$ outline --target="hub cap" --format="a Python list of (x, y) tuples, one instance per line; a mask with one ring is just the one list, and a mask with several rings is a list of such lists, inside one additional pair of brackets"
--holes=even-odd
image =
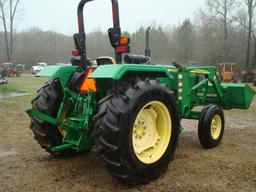
[(213, 139), (217, 140), (219, 138), (221, 131), (222, 124), (221, 117), (219, 115), (215, 115), (212, 120), (211, 125), (211, 135)]
[(169, 144), (171, 138), (172, 128), (171, 117), (169, 111), (165, 105), (161, 102), (157, 101), (152, 101), (144, 106), (137, 115), (133, 128), (132, 142), (134, 151), (137, 157), (142, 163), (149, 164), (153, 163), (157, 161), (162, 157), (166, 150)]

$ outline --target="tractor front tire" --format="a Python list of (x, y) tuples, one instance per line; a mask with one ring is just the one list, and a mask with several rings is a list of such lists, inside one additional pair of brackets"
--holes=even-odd
[(149, 81), (139, 81), (127, 86), (127, 84), (119, 86), (115, 93), (106, 97), (100, 104), (100, 112), (105, 112), (96, 124), (100, 126), (101, 132), (100, 141), (103, 152), (104, 161), (108, 170), (113, 177), (118, 179), (121, 183), (129, 185), (144, 184), (158, 178), (161, 174), (167, 170), (169, 162), (174, 156), (179, 134), (179, 117), (173, 92), (171, 92), (163, 85), (154, 80)]
[[(35, 140), (40, 144), (42, 148), (46, 150), (49, 153), (56, 157), (67, 157), (72, 156), (76, 154), (74, 150), (66, 150), (58, 152), (51, 151), (51, 148), (62, 144), (63, 135), (60, 130), (58, 126), (48, 123), (34, 117), (32, 117), (30, 126), (33, 132)], [(60, 83), (59, 79), (54, 79), (50, 81), (40, 89), (39, 88), (38, 94), (32, 102), (32, 107), (38, 111), (54, 118), (56, 118), (60, 105), (63, 99), (63, 94)]]
[(216, 147), (219, 145), (222, 139), (224, 132), (225, 123), (223, 110), (218, 106), (214, 105), (208, 105), (202, 110), (198, 126), (198, 137), (201, 144), (204, 148), (208, 149)]

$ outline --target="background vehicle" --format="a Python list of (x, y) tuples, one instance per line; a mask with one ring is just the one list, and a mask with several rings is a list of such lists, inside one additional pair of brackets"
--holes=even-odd
[(72, 64), (70, 63), (56, 63), (57, 66), (72, 66)]
[(238, 79), (238, 75), (237, 68), (238, 70), (237, 64), (233, 63), (220, 63), (218, 66), (218, 71), (220, 79), (223, 82), (232, 82), (237, 83)]
[(16, 68), (19, 73), (23, 73), (25, 70), (25, 65), (23, 64), (16, 64)]
[[(76, 47), (73, 51), (72, 66), (49, 66), (36, 75), (53, 78), (38, 91), (38, 95), (32, 102), (32, 107), (26, 111), (31, 118), (31, 128), (38, 143), (51, 154), (57, 156), (68, 156), (89, 150), (95, 145), (102, 150), (104, 162), (111, 175), (123, 183), (128, 184), (144, 184), (159, 177), (162, 173), (166, 171), (170, 160), (174, 157), (179, 135), (183, 129), (180, 124), (181, 118), (199, 120), (198, 129), (199, 140), (204, 148), (214, 148), (220, 144), (224, 133), (224, 116), (223, 109), (237, 108), (242, 109), (248, 109), (255, 93), (247, 84), (222, 84), (217, 80), (215, 67), (192, 67), (184, 68), (176, 63), (165, 65), (149, 64), (149, 56), (129, 55), (130, 47), (129, 37), (122, 35), (120, 25), (118, 4), (117, 0), (112, 0), (113, 27), (108, 30), (110, 42), (115, 52), (115, 60), (109, 57), (100, 57), (99, 61), (96, 58), (97, 65), (92, 65), (92, 60), (88, 59), (86, 48), (86, 37), (84, 28), (83, 9), (85, 4), (92, 0), (81, 0), (78, 6), (79, 33), (73, 35)], [(195, 110), (197, 106), (205, 106), (202, 111)], [(122, 64), (124, 59), (128, 64)], [(123, 53), (127, 55), (123, 60)]]
[(255, 87), (256, 85), (256, 69), (251, 69), (247, 70), (243, 70), (242, 73), (241, 81), (245, 83), (253, 83)]
[(43, 68), (47, 66), (47, 63), (46, 63), (40, 62), (42, 63), (38, 63), (38, 64), (31, 67), (31, 70), (32, 74), (36, 74), (40, 72)]
[(256, 69), (253, 70), (254, 76), (253, 85), (256, 86)]
[(188, 67), (199, 67), (200, 65), (200, 63), (196, 61), (189, 61), (188, 63)]
[(3, 63), (3, 64), (2, 68), (3, 66), (4, 75), (8, 77), (15, 77), (13, 76), (19, 77), (20, 75), (20, 71), (18, 71), (15, 64), (11, 63)]
[(3, 69), (0, 67), (0, 85), (7, 84), (8, 82), (5, 78)]

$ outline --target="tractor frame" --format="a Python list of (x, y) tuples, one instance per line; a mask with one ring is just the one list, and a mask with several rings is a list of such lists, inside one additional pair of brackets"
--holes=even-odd
[[(215, 67), (192, 67), (184, 68), (176, 63), (169, 63), (164, 65), (140, 63), (129, 63), (123, 64), (123, 55), (129, 52), (130, 41), (128, 37), (122, 36), (119, 17), (118, 0), (112, 0), (113, 27), (108, 30), (110, 42), (114, 49), (116, 64), (110, 58), (102, 58), (110, 63), (106, 65), (92, 65), (92, 61), (87, 58), (86, 39), (83, 14), (84, 5), (93, 0), (81, 0), (78, 6), (78, 25), (79, 33), (74, 35), (75, 47), (73, 52), (72, 66), (47, 66), (35, 76), (42, 77), (49, 77), (54, 80), (40, 89), (37, 97), (33, 100), (31, 108), (26, 111), (32, 119), (31, 127), (39, 144), (49, 152), (56, 155), (69, 151), (82, 152), (90, 149), (96, 144), (95, 135), (101, 134), (101, 144), (105, 149), (104, 154), (108, 168), (114, 176), (124, 183), (145, 183), (154, 179), (154, 175), (145, 177), (144, 173), (150, 170), (156, 171), (165, 170), (171, 157), (175, 151), (178, 135), (183, 129), (180, 123), (180, 119), (194, 119), (200, 121), (199, 138), (204, 147), (209, 148), (215, 147), (220, 143), (224, 128), (224, 118), (222, 109), (248, 109), (251, 103), (255, 93), (247, 84), (230, 84), (220, 83), (217, 77)], [(133, 111), (132, 107), (141, 106), (136, 102), (150, 100), (151, 92), (153, 100), (159, 97), (158, 101), (151, 100), (157, 110), (156, 115), (168, 109), (172, 117), (172, 136), (175, 140), (168, 147), (168, 152), (163, 157), (152, 162), (148, 160), (143, 161), (144, 157), (140, 156), (140, 145), (133, 149), (138, 153), (131, 152), (132, 148), (131, 140), (124, 135), (132, 134), (131, 129), (137, 121), (134, 116), (139, 109)], [(213, 139), (209, 142), (205, 140), (205, 131), (210, 131), (202, 128), (206, 126), (205, 114), (213, 114), (214, 120), (208, 119), (207, 123), (213, 121), (216, 125), (220, 124), (221, 131), (219, 138)], [(56, 129), (60, 137), (58, 144), (54, 141), (45, 144), (48, 134), (52, 129)], [(140, 61), (147, 61), (148, 56), (129, 56)], [(133, 140), (146, 134), (140, 130), (134, 130), (137, 134)], [(146, 104), (142, 111), (149, 114), (151, 106)], [(127, 159), (119, 163), (109, 159), (117, 155), (117, 159)], [(54, 103), (46, 110), (43, 104), (47, 105), (50, 101)], [(208, 106), (201, 112), (197, 106)], [(55, 113), (50, 113), (52, 106), (56, 107)], [(106, 142), (106, 137), (113, 139), (112, 143)], [(126, 177), (118, 172), (122, 171), (126, 170)], [(131, 128), (125, 127), (127, 122)], [(58, 100), (54, 95), (60, 95)], [(118, 122), (125, 117), (124, 122)], [(112, 144), (118, 140), (119, 144)], [(48, 131), (41, 132), (43, 128)], [(52, 89), (57, 89), (53, 94)], [(126, 145), (130, 146), (128, 151)], [(109, 122), (106, 121), (113, 117)], [(158, 96), (157, 91), (161, 96)]]

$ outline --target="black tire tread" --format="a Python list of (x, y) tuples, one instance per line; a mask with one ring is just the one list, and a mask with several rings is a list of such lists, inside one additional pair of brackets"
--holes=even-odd
[[(127, 160), (126, 155), (127, 151), (123, 151), (124, 145), (128, 145), (122, 139), (127, 137), (125, 131), (120, 128), (119, 123), (128, 123), (130, 119), (128, 114), (125, 119), (124, 117), (127, 112), (123, 107), (129, 105), (129, 102), (138, 96), (138, 94), (155, 89), (164, 91), (170, 95), (170, 100), (175, 101), (174, 94), (168, 90), (165, 86), (154, 80), (148, 81), (140, 81), (134, 86), (128, 86), (125, 84), (126, 88), (126, 92), (124, 87), (120, 86), (120, 90), (123, 90), (121, 95), (117, 88), (117, 93), (109, 97), (100, 103), (99, 110), (103, 109), (107, 111), (102, 117), (97, 120), (96, 125), (101, 125), (101, 129), (100, 144), (102, 146), (104, 159), (107, 168), (112, 176), (116, 178), (121, 182), (125, 184), (131, 185), (138, 184), (145, 184), (156, 178), (160, 177), (161, 174), (167, 170), (168, 164), (174, 153), (169, 157), (163, 161), (161, 165), (151, 173), (148, 172), (141, 175), (134, 171), (135, 168), (133, 164)], [(177, 124), (179, 121), (178, 113), (175, 105), (173, 110), (177, 113), (174, 115)], [(178, 138), (178, 129), (177, 131), (177, 139), (175, 135), (176, 141)], [(175, 144), (174, 144), (176, 149), (176, 142)]]
[[(209, 149), (216, 147), (219, 145), (222, 139), (224, 133), (225, 123), (223, 110), (218, 106), (211, 104), (207, 106), (202, 110), (198, 125), (198, 137), (201, 144), (204, 148)], [(210, 130), (210, 126), (209, 126), (212, 119), (212, 117), (215, 113), (219, 114), (221, 118), (222, 122), (222, 128), (221, 133), (218, 139), (216, 140), (215, 140), (211, 137)]]
[[(34, 136), (35, 140), (39, 143), (41, 147), (47, 151), (49, 153), (57, 157), (66, 157), (75, 155), (75, 151), (71, 150), (66, 150), (59, 152), (54, 152), (50, 149), (53, 147), (62, 144), (62, 140), (63, 136), (60, 133), (57, 126), (51, 124), (43, 121), (33, 117), (32, 116), (30, 128), (32, 129)], [(32, 102), (32, 107), (41, 112), (47, 115), (51, 116), (55, 118), (57, 115), (61, 102), (63, 98), (63, 94), (60, 83), (58, 79), (54, 79), (46, 83), (42, 88), (38, 89), (38, 94)]]

